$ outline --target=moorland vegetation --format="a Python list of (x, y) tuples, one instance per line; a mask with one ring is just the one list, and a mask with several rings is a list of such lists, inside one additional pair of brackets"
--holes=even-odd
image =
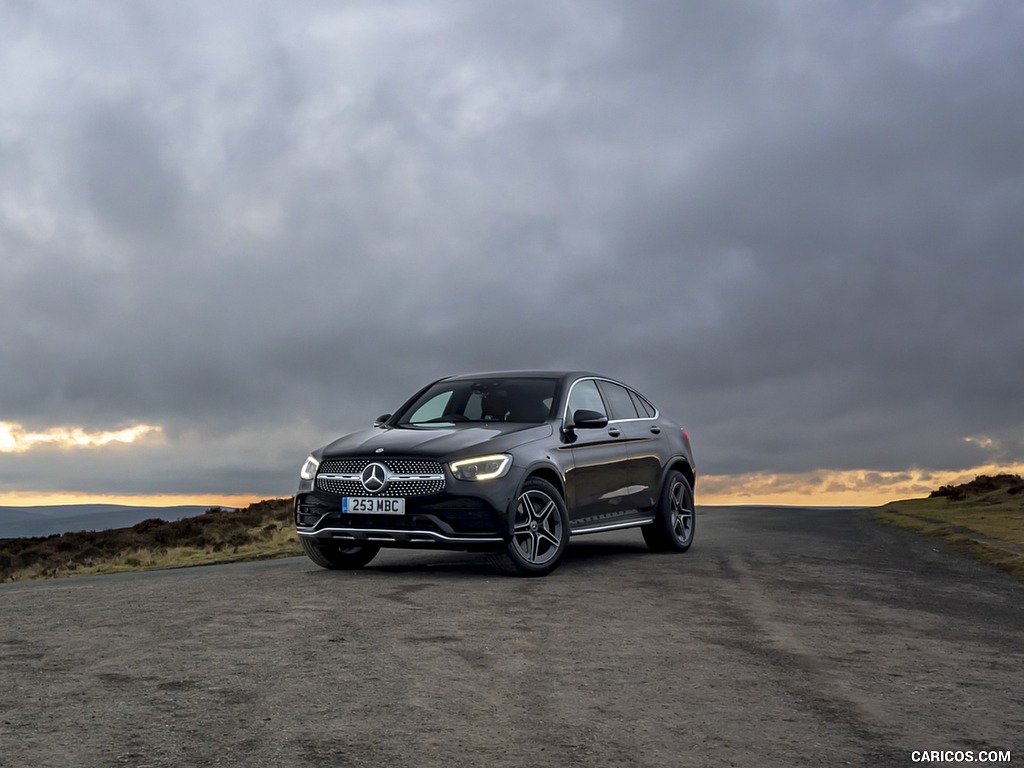
[(981, 475), (964, 484), (944, 486), (932, 492), (928, 498), (894, 502), (874, 510), (874, 517), (881, 522), (913, 530), (942, 539), (951, 547), (1024, 580), (1024, 478), (1015, 474)]
[[(170, 522), (155, 518), (145, 520), (131, 527), (97, 532), (64, 533), (43, 537), (0, 539), (0, 582), (188, 566), (299, 555), (303, 554), (291, 520), (292, 498), (264, 500), (237, 511), (212, 508), (198, 516)], [(941, 538), (952, 547), (1024, 580), (1024, 478), (1018, 475), (982, 475), (967, 483), (940, 487), (927, 498), (894, 502), (872, 510), (873, 517), (882, 522)]]
[(86, 531), (25, 538), (0, 539), (0, 581), (9, 581), (119, 572), (149, 568), (176, 567), (240, 560), (298, 555), (301, 551), (291, 518), (292, 499), (273, 499), (258, 502), (239, 510), (210, 509), (201, 515), (170, 522), (155, 518), (145, 520), (131, 527), (100, 531)]

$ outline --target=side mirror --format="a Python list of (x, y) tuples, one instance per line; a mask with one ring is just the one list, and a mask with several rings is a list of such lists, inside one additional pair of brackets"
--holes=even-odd
[(374, 423), (374, 427), (377, 428), (384, 426), (387, 421), (391, 418), (392, 414), (388, 413), (378, 416)]
[(578, 409), (573, 414), (573, 426), (577, 429), (599, 429), (608, 426), (608, 417), (604, 414), (588, 409)]

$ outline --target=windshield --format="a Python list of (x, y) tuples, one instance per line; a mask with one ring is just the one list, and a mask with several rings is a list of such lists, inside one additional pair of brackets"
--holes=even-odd
[(492, 379), (442, 381), (429, 388), (400, 415), (396, 423), (400, 426), (450, 426), (458, 423), (495, 421), (529, 423), (542, 423), (551, 417), (557, 378), (500, 378)]

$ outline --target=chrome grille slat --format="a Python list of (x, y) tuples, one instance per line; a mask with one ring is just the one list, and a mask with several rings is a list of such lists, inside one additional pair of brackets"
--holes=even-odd
[[(384, 496), (407, 497), (425, 496), (441, 492), (445, 487), (445, 477), (440, 461), (381, 458), (327, 460), (321, 464), (316, 480), (317, 489), (334, 494), (350, 496), (380, 495)], [(368, 492), (361, 482), (361, 472), (371, 463), (383, 464), (391, 474), (386, 487), (376, 493)]]
[(336, 474), (359, 474), (369, 463), (377, 463), (384, 464), (393, 474), (418, 474), (443, 475), (443, 469), (440, 462), (429, 460), (417, 460), (382, 458), (327, 460), (320, 465), (320, 473)]

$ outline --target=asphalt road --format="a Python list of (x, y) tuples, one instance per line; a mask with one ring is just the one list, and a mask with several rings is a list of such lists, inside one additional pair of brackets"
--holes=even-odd
[(357, 766), (422, 768), (528, 766), (913, 766), (916, 751), (1011, 752), (1013, 765), (1024, 765), (1024, 585), (943, 549), (934, 541), (873, 523), (865, 511), (718, 508), (701, 510), (695, 547), (684, 555), (651, 555), (636, 531), (579, 539), (554, 575), (533, 581), (495, 576), (479, 557), (455, 553), (386, 552), (361, 573), (323, 572), (303, 559), (0, 586), (0, 766)]

